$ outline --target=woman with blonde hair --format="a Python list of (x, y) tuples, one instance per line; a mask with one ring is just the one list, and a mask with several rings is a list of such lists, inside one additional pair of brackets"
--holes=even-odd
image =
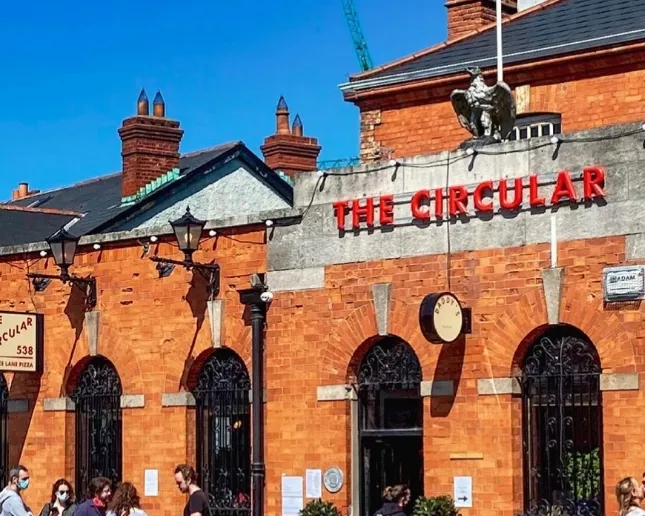
[(645, 511), (640, 506), (644, 497), (644, 491), (643, 484), (633, 477), (627, 477), (618, 482), (616, 489), (616, 495), (619, 509), (618, 512), (618, 516), (645, 516)]
[(108, 506), (108, 511), (106, 516), (146, 516), (146, 513), (141, 509), (139, 495), (134, 485), (128, 482), (123, 482), (116, 490)]

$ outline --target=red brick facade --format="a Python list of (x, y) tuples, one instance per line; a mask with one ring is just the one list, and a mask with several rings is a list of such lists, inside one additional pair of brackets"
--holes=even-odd
[[(183, 407), (162, 407), (162, 394), (186, 391), (199, 371), (199, 367), (213, 351), (206, 308), (206, 291), (201, 277), (178, 267), (170, 277), (160, 278), (153, 262), (142, 256), (143, 248), (136, 241), (104, 246), (100, 251), (81, 247), (71, 272), (82, 276), (92, 274), (97, 280), (99, 321), (98, 354), (107, 357), (117, 368), (125, 395), (145, 395), (144, 408), (123, 408), (123, 479), (133, 481), (143, 494), (144, 469), (159, 469), (159, 497), (141, 499), (148, 514), (172, 516), (181, 513), (186, 499), (177, 491), (172, 470), (177, 463), (195, 461), (195, 409)], [(45, 314), (44, 373), (4, 373), (9, 385), (10, 399), (28, 399), (29, 411), (9, 414), (9, 464), (22, 463), (31, 470), (31, 486), (24, 496), (36, 515), (50, 495), (52, 483), (59, 477), (75, 480), (75, 417), (73, 411), (45, 411), (45, 399), (67, 397), (74, 390), (74, 380), (89, 357), (88, 336), (80, 292), (55, 280), (43, 293), (35, 293), (26, 277), (28, 263), (30, 272), (58, 273), (52, 260), (33, 255), (3, 257), (0, 261), (1, 296), (0, 310), (23, 312), (31, 311)], [(222, 270), (220, 299), (224, 300), (223, 342), (240, 356), (250, 369), (250, 329), (245, 323), (237, 289), (248, 288), (249, 274), (266, 270), (265, 231), (251, 228), (246, 230), (221, 230), (215, 238), (205, 238), (194, 260), (206, 262), (216, 259)], [(179, 259), (183, 258), (174, 244), (151, 244), (150, 254)]]

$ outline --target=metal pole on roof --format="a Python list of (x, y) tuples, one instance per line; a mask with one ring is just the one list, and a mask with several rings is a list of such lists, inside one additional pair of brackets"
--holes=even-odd
[(503, 81), (503, 64), (502, 33), (502, 0), (496, 0), (496, 21), (497, 43), (497, 78), (498, 82)]

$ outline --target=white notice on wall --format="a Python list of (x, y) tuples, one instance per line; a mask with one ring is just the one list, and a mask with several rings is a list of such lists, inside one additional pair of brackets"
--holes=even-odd
[(306, 498), (322, 498), (322, 470), (318, 469), (306, 469)]
[(158, 496), (158, 470), (154, 469), (146, 469), (144, 475), (144, 496)]
[(282, 516), (298, 516), (304, 506), (303, 491), (303, 477), (299, 476), (282, 476)]
[(454, 477), (454, 499), (456, 508), (473, 508), (472, 491), (472, 477), (464, 477)]

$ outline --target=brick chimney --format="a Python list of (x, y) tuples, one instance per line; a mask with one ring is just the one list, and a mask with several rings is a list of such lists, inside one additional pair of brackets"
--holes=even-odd
[(300, 172), (309, 172), (317, 170), (317, 159), (321, 149), (316, 138), (304, 136), (304, 127), (298, 114), (295, 119), (291, 128), (289, 126), (289, 110), (284, 97), (280, 97), (276, 111), (276, 133), (266, 138), (261, 148), (266, 164), (272, 168), (283, 172), (291, 177)]
[(22, 182), (18, 184), (18, 189), (12, 190), (12, 200), (17, 200), (33, 195), (40, 193), (40, 190), (29, 190), (29, 186), (27, 182)]
[(149, 115), (149, 103), (145, 90), (142, 90), (137, 103), (137, 115), (123, 121), (122, 127), (118, 131), (122, 141), (122, 197), (132, 196), (142, 187), (166, 173), (179, 166), (179, 147), (183, 132), (179, 127), (179, 122), (165, 118), (165, 103), (159, 91), (153, 100), (153, 115)]
[[(449, 41), (480, 28), (485, 25), (496, 22), (496, 0), (448, 0), (445, 5), (448, 12), (448, 39)], [(502, 0), (502, 12), (504, 17), (517, 13), (517, 0)]]

